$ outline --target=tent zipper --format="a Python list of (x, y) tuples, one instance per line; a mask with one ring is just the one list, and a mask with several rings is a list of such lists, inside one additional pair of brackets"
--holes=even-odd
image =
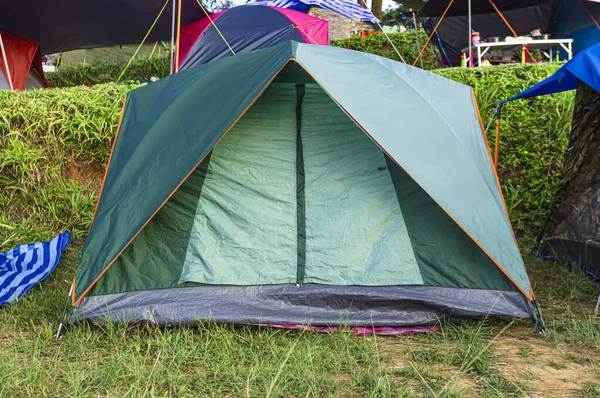
[(301, 133), (302, 123), (302, 103), (305, 92), (305, 84), (298, 84), (296, 87), (297, 100), (296, 107), (296, 186), (297, 212), (297, 281), (296, 279), (297, 286), (304, 285), (305, 276), (306, 254), (306, 226), (305, 203), (305, 175), (303, 149)]

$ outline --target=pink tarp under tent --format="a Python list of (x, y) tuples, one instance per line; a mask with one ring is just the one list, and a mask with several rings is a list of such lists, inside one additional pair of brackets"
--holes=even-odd
[(247, 52), (269, 47), (291, 40), (310, 44), (329, 45), (328, 21), (293, 10), (268, 6), (247, 5), (236, 7), (218, 12), (182, 27), (181, 31), (179, 63), (182, 70), (239, 53)]

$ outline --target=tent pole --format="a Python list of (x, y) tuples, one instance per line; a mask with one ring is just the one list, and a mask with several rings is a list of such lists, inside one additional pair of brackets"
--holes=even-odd
[(593, 14), (587, 6), (582, 0), (579, 0), (579, 2), (584, 9), (588, 14), (598, 29), (600, 29), (600, 25), (598, 21), (596, 19)]
[(176, 45), (175, 68), (175, 72), (176, 74), (179, 70), (179, 61), (180, 47), (181, 25), (182, 0), (178, 1), (177, 23)]
[(468, 0), (468, 51), (469, 63), (469, 67), (473, 67), (472, 46), (472, 7), (471, 9), (472, 4), (471, 0)]
[(9, 65), (7, 59), (5, 48), (3, 42), (2, 35), (0, 32), (0, 46), (2, 53), (3, 61), (5, 66), (8, 83), (11, 90), (15, 90), (14, 89), (11, 76), (10, 71)]
[(439, 26), (445, 17), (447, 13), (452, 5), (454, 1), (455, 0), (450, 0), (450, 1), (444, 12), (434, 27), (433, 32), (429, 35), (428, 39), (425, 44), (421, 49), (417, 57), (414, 61), (412, 65), (413, 66), (415, 66), (420, 59), (431, 40), (436, 33)]
[[(420, 41), (418, 27), (417, 18), (415, 13), (413, 13), (413, 17), (415, 30), (416, 34), (416, 42), (418, 51), (420, 52), (421, 48), (420, 45)], [(422, 69), (424, 69), (423, 62), (422, 58), (420, 58), (420, 65)]]
[(176, 0), (172, 0), (172, 22), (171, 43), (171, 49), (170, 53), (171, 57), (170, 68), (170, 74), (174, 74), (174, 68), (175, 46), (175, 34), (176, 12)]
[(574, 12), (577, 5), (577, 3), (574, 3), (569, 13), (564, 26), (562, 34), (564, 36), (570, 23), (571, 18)]
[[(518, 39), (519, 36), (499, 9), (494, 2), (494, 0), (489, 0), (490, 3), (496, 12), (511, 31), (514, 37)], [(534, 63), (537, 63), (537, 61), (530, 52), (527, 45), (524, 42), (522, 45), (522, 52), (523, 52), (527, 53), (528, 57), (532, 57), (530, 58), (533, 59)]]
[(150, 59), (153, 57), (153, 56), (155, 52), (158, 45), (158, 40), (154, 45), (151, 53), (149, 57), (147, 58)]

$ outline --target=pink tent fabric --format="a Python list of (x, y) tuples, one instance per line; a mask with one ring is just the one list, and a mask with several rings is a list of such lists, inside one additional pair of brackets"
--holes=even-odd
[(313, 17), (307, 14), (289, 9), (274, 7), (270, 7), (276, 9), (283, 14), (295, 25), (299, 28), (301, 36), (306, 39), (306, 42), (310, 44), (329, 45), (329, 38), (328, 21), (319, 18)]
[[(194, 44), (204, 31), (211, 23), (210, 19), (207, 16), (182, 27), (180, 35), (179, 64), (181, 64), (188, 54)], [(214, 22), (222, 14), (227, 11), (227, 9), (211, 14), (210, 17)]]
[(320, 326), (298, 325), (290, 324), (263, 324), (262, 326), (283, 329), (291, 329), (304, 330), (322, 333), (328, 333), (346, 331), (350, 331), (351, 334), (361, 336), (376, 334), (377, 335), (412, 335), (418, 333), (432, 333), (436, 334), (441, 333), (441, 328), (438, 326), (423, 326), (401, 327), (344, 327), (334, 326), (330, 327)]
[[(324, 45), (329, 45), (329, 36), (328, 21), (323, 19), (317, 18), (294, 10), (275, 7), (268, 7), (274, 9), (287, 17), (290, 21), (299, 31), (300, 35), (305, 39), (306, 43)], [(206, 17), (186, 25), (181, 28), (180, 46), (179, 55), (179, 63), (181, 65), (198, 39), (211, 24), (211, 19), (218, 28), (218, 18), (230, 9), (226, 9), (210, 15), (210, 19)]]

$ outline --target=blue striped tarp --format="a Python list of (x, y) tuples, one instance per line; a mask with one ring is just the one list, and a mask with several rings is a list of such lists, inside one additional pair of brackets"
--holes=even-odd
[(266, 0), (252, 3), (254, 5), (263, 5), (293, 9), (299, 11), (305, 11), (308, 6), (318, 6), (341, 15), (351, 20), (364, 21), (375, 23), (380, 22), (368, 9), (361, 6), (356, 1), (348, 0)]
[(71, 235), (69, 231), (65, 231), (49, 242), (41, 242), (17, 246), (9, 252), (4, 253), (0, 253), (0, 306), (13, 302), (23, 297), (25, 293), (38, 283), (45, 279), (57, 266), (64, 250), (71, 239)]

